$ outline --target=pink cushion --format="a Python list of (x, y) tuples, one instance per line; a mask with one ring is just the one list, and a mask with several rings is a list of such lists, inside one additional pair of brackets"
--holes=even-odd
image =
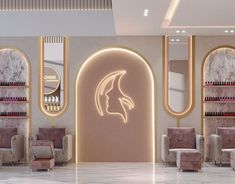
[(220, 137), (221, 135), (222, 141), (222, 148), (225, 149), (231, 148), (235, 148), (235, 127), (218, 127), (217, 129), (217, 133)]
[(168, 133), (169, 140), (170, 146), (169, 144), (170, 149), (181, 148), (195, 149), (196, 147), (195, 129), (193, 128), (184, 127), (182, 128), (178, 128), (172, 127), (174, 128), (169, 128), (167, 129)]
[(65, 135), (65, 128), (39, 128), (39, 132), (38, 137), (39, 140), (49, 140), (53, 142), (54, 149), (55, 148), (62, 148), (62, 140)]
[(17, 135), (17, 128), (0, 128), (0, 148), (11, 148), (11, 137), (15, 135)]

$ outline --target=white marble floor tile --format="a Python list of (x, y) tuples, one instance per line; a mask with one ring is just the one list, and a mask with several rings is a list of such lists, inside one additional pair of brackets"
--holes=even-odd
[(0, 167), (0, 184), (60, 184), (64, 183), (73, 184), (155, 184), (153, 183), (160, 184), (223, 184), (221, 183), (231, 184), (235, 184), (235, 171), (233, 171), (231, 167), (219, 167), (212, 164), (205, 164), (201, 171), (197, 172), (181, 172), (174, 166), (170, 166), (163, 164), (155, 164), (155, 166), (149, 163), (82, 163), (78, 164), (69, 164), (65, 166), (59, 166), (54, 168), (49, 172), (44, 171), (36, 172), (31, 172), (27, 166), (6, 166)]

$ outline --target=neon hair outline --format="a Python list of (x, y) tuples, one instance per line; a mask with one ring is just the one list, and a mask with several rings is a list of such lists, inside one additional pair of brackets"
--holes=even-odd
[(121, 88), (120, 83), (120, 82), (122, 78), (126, 73), (126, 71), (124, 70), (120, 70), (110, 73), (103, 78), (99, 83), (96, 89), (95, 96), (95, 103), (98, 113), (102, 116), (104, 116), (104, 113), (101, 106), (100, 101), (100, 95), (104, 95), (104, 91), (106, 86), (111, 82), (111, 88), (105, 92), (106, 99), (107, 98), (109, 98), (107, 94), (109, 92), (112, 90), (113, 90), (113, 86), (114, 82), (116, 79), (116, 77), (120, 75), (119, 79), (118, 80), (118, 88), (122, 96), (123, 97), (119, 97), (118, 99), (123, 110), (124, 114), (117, 112), (109, 112), (108, 110), (108, 106), (106, 103), (106, 113), (112, 115), (120, 115), (122, 118), (124, 123), (127, 123), (128, 119), (127, 116), (126, 107), (124, 107), (124, 105), (128, 107), (129, 111), (130, 110), (134, 108), (134, 103), (131, 98), (124, 94)]

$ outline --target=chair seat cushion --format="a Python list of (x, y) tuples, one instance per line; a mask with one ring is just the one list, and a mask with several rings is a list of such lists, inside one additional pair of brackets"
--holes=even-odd
[(32, 141), (31, 146), (32, 152), (36, 160), (37, 159), (49, 159), (54, 158), (53, 147), (52, 143), (51, 141), (43, 140), (34, 140), (36, 141)]
[(195, 130), (194, 128), (183, 127), (181, 128), (176, 128), (172, 127), (174, 128), (169, 128), (167, 129), (168, 133), (169, 141), (170, 145), (169, 146), (170, 149), (180, 148), (195, 149), (196, 145)]
[(39, 140), (49, 140), (53, 142), (54, 149), (55, 148), (62, 148), (62, 140), (65, 135), (65, 128), (39, 128), (39, 132), (38, 137)]
[(217, 133), (220, 137), (221, 135), (222, 141), (222, 148), (225, 149), (231, 148), (235, 148), (235, 127), (218, 127), (217, 129)]
[(11, 148), (11, 137), (15, 135), (17, 135), (17, 128), (0, 128), (0, 148)]
[(199, 151), (195, 150), (196, 151), (178, 151), (177, 154), (177, 160), (180, 159), (180, 161), (187, 162), (196, 161), (201, 162), (201, 153)]

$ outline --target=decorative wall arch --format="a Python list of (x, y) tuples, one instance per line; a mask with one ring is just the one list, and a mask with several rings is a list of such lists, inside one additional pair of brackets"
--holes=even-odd
[[(24, 143), (24, 151), (25, 149), (24, 157), (24, 161), (28, 161), (28, 137), (31, 133), (31, 90), (31, 64), (27, 56), (24, 52), (17, 48), (9, 46), (9, 47), (0, 48), (0, 63), (2, 71), (0, 77), (0, 82), (6, 82), (9, 84), (1, 84), (1, 97), (6, 97), (5, 99), (10, 97), (10, 103), (6, 103), (4, 102), (0, 104), (1, 112), (26, 112), (26, 114), (22, 116), (18, 116), (15, 113), (14, 117), (9, 116), (5, 118), (6, 117), (1, 117), (0, 124), (0, 128), (5, 128), (12, 127), (17, 128), (19, 134), (24, 135), (25, 140)], [(16, 97), (26, 97), (24, 100), (20, 99), (16, 102)], [(22, 83), (15, 83), (20, 82)]]
[(124, 48), (108, 48), (96, 52), (85, 61), (78, 73), (76, 81), (75, 98), (75, 112), (76, 116), (75, 120), (76, 142), (76, 162), (80, 162), (93, 161), (97, 162), (114, 161), (144, 161), (155, 162), (155, 109), (154, 86), (154, 78), (150, 67), (145, 59), (135, 52)]
[[(217, 130), (217, 127), (228, 127), (235, 126), (234, 117), (233, 115), (227, 116), (228, 115), (219, 116), (216, 114), (214, 112), (218, 113), (217, 112), (228, 114), (235, 111), (235, 106), (233, 102), (229, 97), (234, 97), (235, 91), (234, 84), (230, 84), (235, 81), (235, 72), (234, 74), (235, 66), (235, 47), (229, 46), (219, 46), (209, 51), (204, 58), (201, 67), (201, 128), (201, 132), (205, 138), (205, 146), (206, 160), (210, 160), (210, 143), (209, 138), (211, 134), (216, 134)], [(212, 99), (208, 100), (205, 98), (217, 97), (217, 100)], [(208, 112), (212, 112), (215, 114), (213, 114), (208, 116)]]

